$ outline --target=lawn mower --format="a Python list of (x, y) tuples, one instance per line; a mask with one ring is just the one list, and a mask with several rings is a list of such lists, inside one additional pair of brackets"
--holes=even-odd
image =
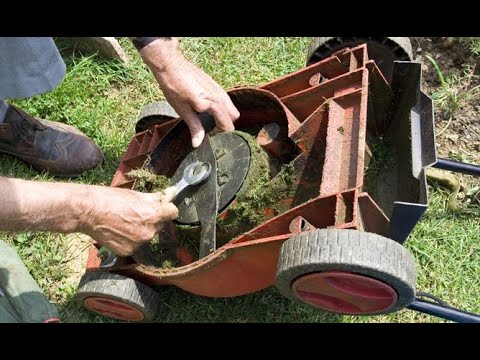
[[(180, 181), (188, 166), (197, 161), (208, 164), (211, 175), (201, 185), (187, 187), (174, 201), (179, 210), (178, 219), (167, 224), (151, 243), (143, 246), (135, 253), (105, 266), (97, 244), (92, 244), (86, 269), (76, 293), (77, 301), (91, 311), (122, 321), (151, 321), (154, 317), (161, 299), (152, 286), (175, 286), (193, 294), (211, 297), (241, 296), (273, 286), (285, 297), (323, 311), (352, 315), (372, 315), (392, 313), (407, 308), (457, 322), (480, 322), (480, 316), (453, 308), (433, 296), (416, 292), (416, 270), (414, 258), (403, 245), (428, 206), (426, 168), (432, 166), (478, 175), (480, 167), (437, 158), (432, 100), (420, 90), (421, 66), (413, 61), (409, 38), (314, 38), (308, 54), (307, 67), (257, 87), (237, 87), (227, 92), (240, 113), (233, 132), (212, 132), (214, 120), (207, 112), (199, 115), (208, 134), (199, 149), (191, 148), (189, 130), (167, 102), (152, 103), (143, 108), (138, 118), (136, 131), (111, 182), (112, 187), (138, 189), (140, 179), (131, 175), (133, 170), (145, 170), (174, 184)], [(157, 191), (152, 181), (142, 181), (144, 191)]]

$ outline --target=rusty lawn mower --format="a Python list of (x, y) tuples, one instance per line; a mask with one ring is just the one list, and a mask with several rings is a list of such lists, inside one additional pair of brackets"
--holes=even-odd
[[(102, 267), (97, 244), (91, 246), (86, 272), (80, 282), (76, 297), (85, 308), (108, 317), (126, 321), (152, 321), (160, 302), (159, 294), (149, 286), (172, 285), (194, 294), (211, 297), (235, 297), (258, 291), (274, 285), (286, 297), (328, 312), (353, 315), (370, 315), (390, 313), (407, 308), (457, 322), (480, 322), (480, 316), (453, 308), (430, 295), (416, 292), (416, 271), (414, 258), (403, 245), (428, 206), (425, 168), (433, 166), (479, 175), (479, 167), (436, 158), (432, 100), (420, 90), (421, 66), (413, 61), (409, 38), (314, 38), (305, 68), (258, 87), (237, 87), (228, 92), (241, 115), (233, 132), (210, 134), (198, 149), (191, 148), (188, 128), (166, 102), (148, 104), (139, 115), (136, 132), (113, 178), (111, 186), (132, 189), (136, 180), (128, 175), (131, 170), (145, 167), (177, 183), (189, 162), (200, 161), (210, 164), (212, 175), (203, 185), (189, 188), (174, 200), (180, 215), (159, 233), (153, 244), (146, 245), (130, 257), (120, 258), (112, 267)], [(213, 128), (213, 119), (207, 114), (199, 114), (207, 131)]]

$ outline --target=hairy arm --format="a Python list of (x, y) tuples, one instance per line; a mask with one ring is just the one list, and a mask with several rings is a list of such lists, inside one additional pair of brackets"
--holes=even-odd
[(63, 233), (82, 232), (90, 236), (101, 244), (106, 245), (118, 255), (123, 256), (131, 255), (138, 247), (152, 239), (155, 234), (162, 228), (165, 222), (176, 218), (179, 210), (170, 202), (175, 191), (171, 187), (163, 194), (157, 193), (149, 194), (118, 188), (57, 182), (53, 183), (30, 181), (18, 179), (0, 177), (0, 198), (4, 200), (0, 210), (0, 230), (17, 232), (24, 231), (46, 231)]

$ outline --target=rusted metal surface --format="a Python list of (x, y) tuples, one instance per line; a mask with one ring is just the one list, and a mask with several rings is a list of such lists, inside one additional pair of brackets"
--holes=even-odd
[(289, 238), (289, 234), (238, 244), (230, 244), (223, 247), (211, 255), (184, 267), (168, 270), (140, 265), (134, 268), (122, 271), (122, 275), (131, 277), (150, 285), (173, 285), (195, 294), (212, 297), (227, 297), (238, 296), (261, 290), (271, 286), (274, 282), (279, 251), (283, 242)]
[[(205, 257), (194, 261), (184, 248), (181, 252), (184, 266), (166, 269), (133, 262), (122, 263), (115, 271), (151, 285), (171, 284), (196, 294), (208, 296), (236, 296), (260, 290), (274, 284), (279, 249), (283, 242), (298, 232), (320, 228), (361, 229), (385, 235), (389, 227), (388, 219), (363, 189), (365, 153), (372, 155), (366, 145), (367, 128), (374, 133), (382, 132), (388, 125), (387, 110), (391, 95), (389, 86), (375, 64), (369, 61), (365, 44), (354, 48), (340, 51), (329, 58), (256, 88), (240, 87), (228, 92), (241, 117), (234, 123), (237, 130), (256, 128), (260, 133), (257, 141), (274, 157), (279, 156), (281, 149), (278, 138), (281, 129), (286, 129), (288, 139), (296, 152), (290, 163), (293, 167), (295, 178), (292, 193), (278, 204), (281, 211), (265, 208), (266, 221), (232, 240)], [(159, 174), (172, 176), (182, 160), (191, 150), (190, 135), (184, 123), (176, 119), (156, 126), (148, 131), (137, 134), (130, 144), (110, 186), (131, 188), (134, 182), (124, 174), (150, 156), (152, 168)], [(88, 265), (91, 270), (98, 267), (93, 247)], [(371, 87), (384, 94), (371, 95)]]
[(277, 123), (282, 127), (287, 126), (289, 136), (300, 126), (298, 119), (294, 116), (290, 110), (274, 93), (258, 88), (241, 87), (228, 92), (234, 104), (240, 112), (240, 117), (235, 122), (236, 129), (248, 128), (252, 126), (261, 126), (272, 122)]
[(311, 224), (306, 220), (306, 219), (301, 216), (297, 216), (297, 217), (293, 219), (290, 223), (289, 228), (289, 230), (292, 235), (296, 235), (302, 233), (300, 232), (313, 230), (316, 228)]
[(126, 174), (131, 170), (142, 166), (146, 159), (165, 137), (174, 126), (178, 124), (179, 120), (172, 120), (155, 126), (154, 128), (137, 134), (130, 143), (112, 180), (111, 186), (116, 187), (133, 188), (134, 184), (133, 180), (129, 178)]
[(390, 227), (388, 218), (381, 210), (378, 206), (367, 193), (361, 193), (358, 198), (358, 202), (361, 214), (362, 230), (369, 232), (375, 233), (384, 236), (388, 236), (389, 228)]

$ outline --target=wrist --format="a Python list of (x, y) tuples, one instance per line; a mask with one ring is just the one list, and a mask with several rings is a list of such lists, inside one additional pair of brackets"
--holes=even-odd
[(100, 194), (96, 193), (99, 186), (91, 185), (79, 185), (70, 203), (76, 222), (71, 226), (75, 226), (75, 232), (82, 232), (88, 234), (94, 223), (96, 216), (93, 210), (102, 204), (99, 204)]
[(178, 39), (161, 37), (154, 40), (149, 43), (140, 50), (139, 53), (145, 63), (152, 71), (156, 75), (167, 71), (175, 67), (185, 59), (179, 49), (179, 43)]
[(129, 38), (135, 47), (136, 47), (137, 51), (141, 51), (144, 47), (148, 45), (152, 42), (158, 39), (160, 39), (160, 37), (129, 37)]

